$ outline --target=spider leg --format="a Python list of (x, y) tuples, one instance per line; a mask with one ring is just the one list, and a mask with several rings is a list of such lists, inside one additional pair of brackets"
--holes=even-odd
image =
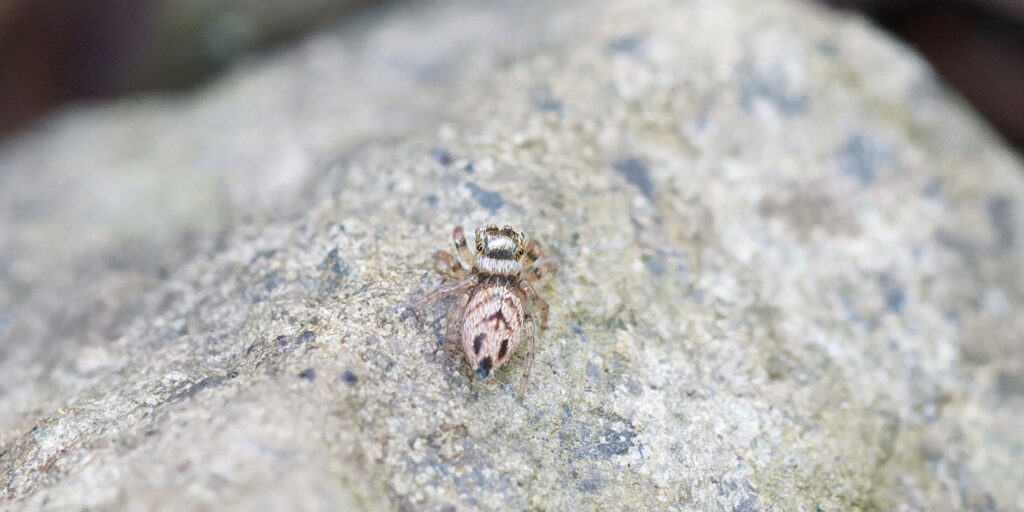
[(525, 394), (528, 387), (529, 379), (535, 357), (536, 349), (535, 343), (536, 339), (536, 328), (533, 316), (527, 315), (524, 318), (524, 322), (522, 336), (524, 336), (527, 346), (526, 361), (520, 387), (520, 394)]
[(441, 297), (466, 291), (474, 287), (478, 284), (478, 276), (471, 276), (465, 279), (446, 283), (440, 286), (426, 295), (414, 301), (406, 306), (421, 324), (425, 319), (425, 315), (423, 311), (424, 306), (429, 302)]
[(459, 330), (460, 324), (460, 320), (472, 293), (465, 293), (456, 298), (455, 304), (452, 307), (447, 318), (445, 334), (445, 344), (450, 345), (457, 342), (460, 335)]
[(543, 257), (543, 251), (539, 243), (535, 240), (533, 240), (525, 247), (525, 255), (522, 262), (522, 268), (527, 269), (531, 267), (537, 259)]
[(538, 266), (531, 267), (524, 271), (523, 277), (532, 283), (537, 281), (548, 275), (553, 275), (557, 273), (558, 266), (553, 262), (546, 262)]
[(443, 284), (426, 295), (421, 298), (418, 302), (425, 303), (441, 297), (458, 293), (463, 292), (477, 285), (479, 281), (478, 276), (474, 275), (464, 279)]
[(527, 297), (536, 308), (540, 316), (540, 325), (541, 329), (547, 329), (549, 307), (548, 303), (537, 295), (531, 284), (529, 279), (521, 279), (519, 282), (519, 288)]
[(471, 267), (474, 259), (473, 254), (468, 247), (463, 228), (459, 226), (453, 230), (453, 240), (460, 258), (461, 258), (463, 262)]
[(457, 279), (463, 279), (465, 276), (465, 269), (461, 264), (459, 260), (450, 253), (446, 251), (437, 251), (434, 256), (441, 261), (445, 268), (445, 273), (450, 275)]

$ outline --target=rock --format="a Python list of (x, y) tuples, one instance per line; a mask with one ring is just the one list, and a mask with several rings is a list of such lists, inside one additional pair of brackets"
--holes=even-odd
[[(284, 130), (296, 103), (273, 100), (248, 115), (246, 138), (209, 126), (198, 137), (214, 165), (172, 186), (168, 198), (195, 192), (195, 206), (157, 213), (136, 238), (156, 254), (179, 243), (198, 218), (201, 230), (161, 276), (142, 258), (108, 262), (128, 218), (92, 218), (94, 238), (72, 232), (47, 255), (39, 205), (58, 205), (50, 188), (20, 189), (22, 208), (6, 206), (0, 334), (0, 498), (21, 509), (56, 509), (677, 510), (1018, 509), (1024, 507), (1022, 410), (1024, 255), (1020, 239), (1024, 178), (1019, 160), (937, 83), (925, 64), (858, 20), (790, 1), (525, 3), (514, 22), (496, 22), (501, 6), (452, 2), (384, 11), (360, 36), (386, 47), (421, 23), (437, 34), (458, 34), (476, 25), (529, 26), (537, 47), (516, 46), (508, 29), (482, 49), (450, 53), (444, 69), (462, 69), (453, 81), (404, 82), (418, 90), (398, 111), (420, 113), (404, 132), (394, 117), (353, 120), (338, 113), (385, 107), (391, 85), (379, 62), (352, 60), (350, 73), (373, 81), (355, 86), (355, 99), (337, 100), (314, 81), (326, 72), (301, 64), (311, 46), (337, 44), (351, 34), (329, 32), (168, 107), (112, 105), (65, 117), (6, 148), (7, 183), (28, 183), (27, 157), (65, 159), (68, 146), (47, 144), (73, 133), (126, 131), (141, 122), (174, 148), (200, 111), (211, 124), (251, 98), (302, 98), (296, 125)], [(441, 282), (429, 256), (450, 246), (451, 227), (513, 222), (541, 241), (561, 272), (538, 289), (552, 307), (551, 327), (541, 335), (529, 393), (517, 394), (522, 354), (486, 381), (474, 382), (457, 347), (442, 344), (443, 302), (419, 325), (403, 306)], [(61, 194), (111, 194), (126, 178), (100, 173), (100, 189), (73, 182)], [(299, 148), (293, 165), (273, 159), (285, 130)], [(408, 46), (407, 61), (430, 62), (438, 48), (422, 36), (422, 47)], [(167, 152), (138, 152), (133, 168), (161, 165)], [(147, 198), (171, 177), (156, 172), (134, 195)], [(295, 181), (274, 197), (273, 177)], [(199, 150), (167, 167), (189, 168)], [(508, 56), (475, 65), (489, 51)], [(211, 184), (251, 193), (210, 192)], [(152, 208), (128, 204), (125, 213)]]

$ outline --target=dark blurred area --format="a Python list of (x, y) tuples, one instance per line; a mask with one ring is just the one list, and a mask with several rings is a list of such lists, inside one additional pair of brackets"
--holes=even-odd
[(863, 11), (883, 27), (916, 48), (945, 80), (965, 97), (1003, 133), (1004, 137), (1019, 149), (1024, 149), (1024, 0), (825, 0), (830, 5)]
[(54, 108), (71, 101), (112, 97), (132, 92), (181, 89), (195, 85), (230, 62), (256, 49), (281, 42), (316, 27), (370, 1), (360, 0), (0, 0), (0, 138), (24, 127)]
[[(249, 51), (286, 40), (371, 0), (293, 0), (282, 2), (259, 0), (0, 0), (0, 137), (16, 131), (56, 107), (69, 101), (111, 97), (131, 92), (188, 88)], [(882, 26), (918, 49), (950, 85), (959, 91), (1000, 130), (1009, 141), (1024, 150), (1024, 0), (822, 0), (831, 6), (862, 11)]]

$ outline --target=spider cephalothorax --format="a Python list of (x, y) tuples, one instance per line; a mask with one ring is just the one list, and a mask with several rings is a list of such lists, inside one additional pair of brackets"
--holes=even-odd
[(476, 242), (476, 255), (472, 262), (473, 271), (482, 273), (505, 276), (517, 276), (522, 270), (522, 259), (526, 251), (524, 246), (525, 235), (510, 226), (499, 228), (492, 224), (476, 230), (475, 234)]
[(535, 293), (532, 284), (545, 275), (555, 272), (557, 268), (552, 262), (534, 267), (534, 262), (542, 256), (540, 244), (534, 240), (527, 245), (525, 234), (509, 226), (488, 225), (475, 231), (475, 253), (470, 250), (461, 227), (454, 228), (453, 237), (458, 253), (458, 258), (445, 251), (439, 251), (435, 254), (446, 266), (455, 281), (444, 284), (423, 298), (422, 303), (446, 295), (459, 294), (456, 302), (449, 315), (446, 331), (446, 341), (459, 338), (477, 379), (484, 379), (508, 361), (521, 341), (526, 340), (529, 348), (521, 388), (525, 392), (533, 360), (536, 331), (533, 309), (539, 317), (541, 330), (547, 327), (548, 304)]

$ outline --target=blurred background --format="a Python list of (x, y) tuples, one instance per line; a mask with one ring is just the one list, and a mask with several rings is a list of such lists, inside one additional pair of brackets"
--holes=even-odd
[[(0, 0), (0, 139), (20, 131), (63, 104), (151, 91), (173, 91), (191, 88), (250, 53), (278, 45), (340, 17), (368, 9), (387, 9), (399, 0), (291, 0), (283, 3), (258, 0)], [(1024, 147), (1024, 0), (822, 0), (833, 7), (861, 11), (891, 33), (917, 49), (943, 77), (997, 127), (1012, 145)]]

